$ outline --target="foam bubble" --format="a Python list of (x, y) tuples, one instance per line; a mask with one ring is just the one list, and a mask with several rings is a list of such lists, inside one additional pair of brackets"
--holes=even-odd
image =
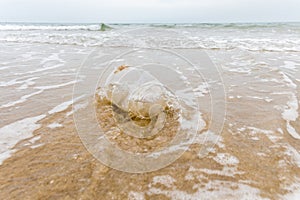
[(213, 158), (215, 161), (222, 165), (235, 165), (239, 164), (239, 162), (238, 158), (235, 158), (237, 157), (231, 155), (228, 153), (218, 153), (216, 157)]
[(39, 116), (28, 118), (23, 119), (7, 125), (1, 128), (0, 129), (0, 165), (6, 159), (10, 157), (11, 154), (16, 151), (13, 148), (18, 142), (24, 139), (29, 138), (31, 137), (34, 130), (38, 129), (41, 125), (36, 123), (45, 117), (45, 115), (39, 115)]
[(43, 92), (43, 90), (39, 90), (37, 91), (27, 95), (22, 96), (21, 98), (15, 101), (12, 101), (5, 104), (1, 106), (0, 107), (1, 108), (5, 108), (17, 105), (18, 104), (22, 103), (26, 101), (27, 101), (27, 99), (31, 97), (39, 94)]
[(171, 188), (176, 181), (172, 176), (168, 175), (164, 175), (160, 176), (157, 176), (153, 177), (153, 180), (151, 184), (150, 183), (150, 187), (152, 185), (158, 184), (158, 183), (163, 185), (169, 188)]
[(64, 111), (65, 110), (75, 102), (79, 100), (85, 96), (86, 95), (81, 95), (83, 96), (80, 96), (72, 100), (67, 101), (60, 104), (55, 107), (49, 111), (47, 112), (50, 114), (52, 114)]
[(46, 127), (53, 129), (63, 127), (63, 125), (59, 123), (52, 123), (50, 124)]
[[(146, 193), (151, 196), (151, 195), (158, 194), (166, 195), (166, 196), (175, 200), (187, 199), (192, 200), (197, 200), (201, 199), (203, 200), (220, 199), (220, 197), (227, 199), (238, 199), (242, 200), (251, 199), (262, 199), (260, 200), (266, 199), (260, 196), (260, 191), (257, 189), (241, 183), (233, 183), (229, 181), (223, 181), (216, 180), (208, 182), (202, 187), (195, 185), (194, 188), (198, 190), (194, 193), (188, 193), (188, 192), (176, 189), (170, 190), (164, 190), (159, 188), (153, 187), (149, 189)], [(236, 187), (238, 189), (232, 189)]]

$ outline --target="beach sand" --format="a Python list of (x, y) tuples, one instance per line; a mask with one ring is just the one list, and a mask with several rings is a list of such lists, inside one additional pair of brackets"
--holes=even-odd
[[(256, 198), (260, 197), (264, 198), (277, 199), (286, 194), (295, 191), (293, 184), (300, 175), (299, 167), (293, 163), (292, 157), (287, 156), (287, 153), (296, 154), (298, 145), (291, 137), (285, 137), (280, 133), (273, 134), (283, 136), (277, 142), (290, 145), (276, 147), (264, 133), (257, 132), (256, 134), (259, 140), (252, 140), (250, 135), (234, 135), (226, 130), (222, 134), (222, 141), (212, 149), (208, 156), (203, 158), (198, 157), (199, 146), (195, 144), (176, 161), (169, 166), (161, 170), (143, 174), (134, 174), (117, 171), (103, 165), (86, 150), (76, 132), (72, 116), (65, 117), (72, 107), (68, 109), (51, 115), (39, 121), (41, 127), (34, 132), (34, 137), (41, 137), (37, 142), (31, 143), (31, 138), (18, 143), (14, 148), (18, 150), (1, 165), (0, 175), (1, 179), (1, 194), (2, 198), (15, 199), (19, 198), (28, 199), (93, 199), (97, 198), (108, 199), (126, 199), (130, 197), (134, 199), (141, 196), (147, 199), (167, 199), (171, 198), (184, 199), (207, 199), (223, 197), (229, 199), (239, 199), (244, 196)], [(49, 128), (49, 124), (60, 122), (63, 127)], [(230, 127), (225, 126), (225, 130)]]

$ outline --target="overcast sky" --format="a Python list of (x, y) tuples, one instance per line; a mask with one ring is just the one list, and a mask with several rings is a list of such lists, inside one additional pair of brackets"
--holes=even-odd
[(59, 22), (88, 23), (102, 22), (111, 23), (141, 23), (145, 22), (154, 23), (184, 23), (227, 22), (271, 22), (300, 21), (300, 0), (0, 0), (0, 22)]

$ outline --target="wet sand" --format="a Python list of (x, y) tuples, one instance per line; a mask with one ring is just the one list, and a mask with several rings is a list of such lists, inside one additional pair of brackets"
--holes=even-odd
[[(125, 199), (135, 196), (142, 196), (146, 199), (168, 199), (172, 197), (180, 199), (188, 198), (193, 199), (201, 198), (208, 199), (221, 196), (228, 199), (238, 199), (248, 193), (252, 194), (254, 198), (261, 197), (273, 199), (277, 199), (290, 192), (294, 191), (293, 184), (300, 175), (299, 167), (292, 164), (292, 160), (286, 156), (286, 148), (273, 146), (272, 142), (263, 134), (258, 133), (259, 141), (254, 141), (244, 135), (234, 135), (226, 130), (222, 134), (222, 140), (219, 145), (212, 149), (208, 156), (200, 159), (197, 155), (199, 148), (196, 143), (179, 159), (168, 167), (158, 171), (142, 174), (132, 174), (118, 171), (104, 166), (85, 149), (78, 136), (71, 116), (65, 117), (71, 109), (70, 107), (65, 111), (51, 115), (38, 122), (43, 126), (34, 132), (34, 137), (41, 136), (39, 140), (32, 144), (29, 139), (22, 141), (15, 147), (18, 151), (1, 165), (0, 175), (1, 179), (1, 197), (8, 199), (15, 199), (19, 198), (28, 199), (93, 199), (97, 198), (108, 199)], [(61, 123), (62, 127), (52, 129), (47, 127), (50, 123)], [(291, 137), (279, 139), (279, 143), (290, 143)], [(216, 159), (221, 155), (228, 159), (224, 159)], [(294, 143), (296, 149), (298, 144)], [(36, 145), (43, 144), (41, 147)], [(237, 158), (238, 162), (233, 161)]]

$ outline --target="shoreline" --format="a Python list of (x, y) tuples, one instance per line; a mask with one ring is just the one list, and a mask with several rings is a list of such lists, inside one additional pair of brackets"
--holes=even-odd
[[(278, 198), (288, 194), (293, 191), (293, 184), (300, 175), (300, 170), (287, 162), (285, 170), (273, 168), (281, 157), (285, 155), (285, 150), (280, 147), (272, 150), (268, 148), (271, 144), (264, 134), (259, 135), (260, 139), (258, 143), (239, 135), (234, 136), (228, 132), (223, 132), (219, 143), (212, 149), (207, 157), (201, 158), (197, 157), (197, 142), (175, 162), (166, 168), (153, 172), (142, 174), (134, 174), (121, 172), (104, 166), (98, 161), (85, 149), (76, 132), (72, 116), (65, 117), (71, 110), (70, 106), (65, 110), (51, 114), (38, 122), (42, 126), (33, 132), (33, 137), (21, 141), (14, 147), (17, 151), (0, 166), (1, 196), (9, 198), (54, 198), (95, 198), (99, 196), (106, 198), (127, 198), (131, 195), (141, 195), (147, 198), (166, 198), (170, 195), (179, 197), (194, 198), (202, 192), (212, 197), (216, 195), (224, 195), (232, 199), (239, 199), (243, 194), (248, 195), (251, 190), (256, 196), (251, 197), (272, 198)], [(213, 188), (202, 191), (208, 183), (213, 185), (226, 184), (224, 191), (214, 190)], [(58, 123), (63, 126), (53, 128), (49, 128), (49, 124)], [(200, 135), (214, 136), (210, 133), (204, 131)], [(262, 158), (254, 154), (254, 150), (261, 155), (266, 154)], [(41, 137), (33, 143), (29, 141), (37, 137)], [(197, 189), (191, 190), (192, 185), (198, 185)], [(115, 185), (119, 181), (125, 188)], [(294, 147), (290, 146), (290, 152), (295, 152)], [(106, 193), (106, 188), (110, 188), (111, 193)], [(19, 190), (13, 190), (16, 186)], [(281, 188), (284, 184), (286, 189)], [(259, 145), (264, 143), (264, 147)]]

